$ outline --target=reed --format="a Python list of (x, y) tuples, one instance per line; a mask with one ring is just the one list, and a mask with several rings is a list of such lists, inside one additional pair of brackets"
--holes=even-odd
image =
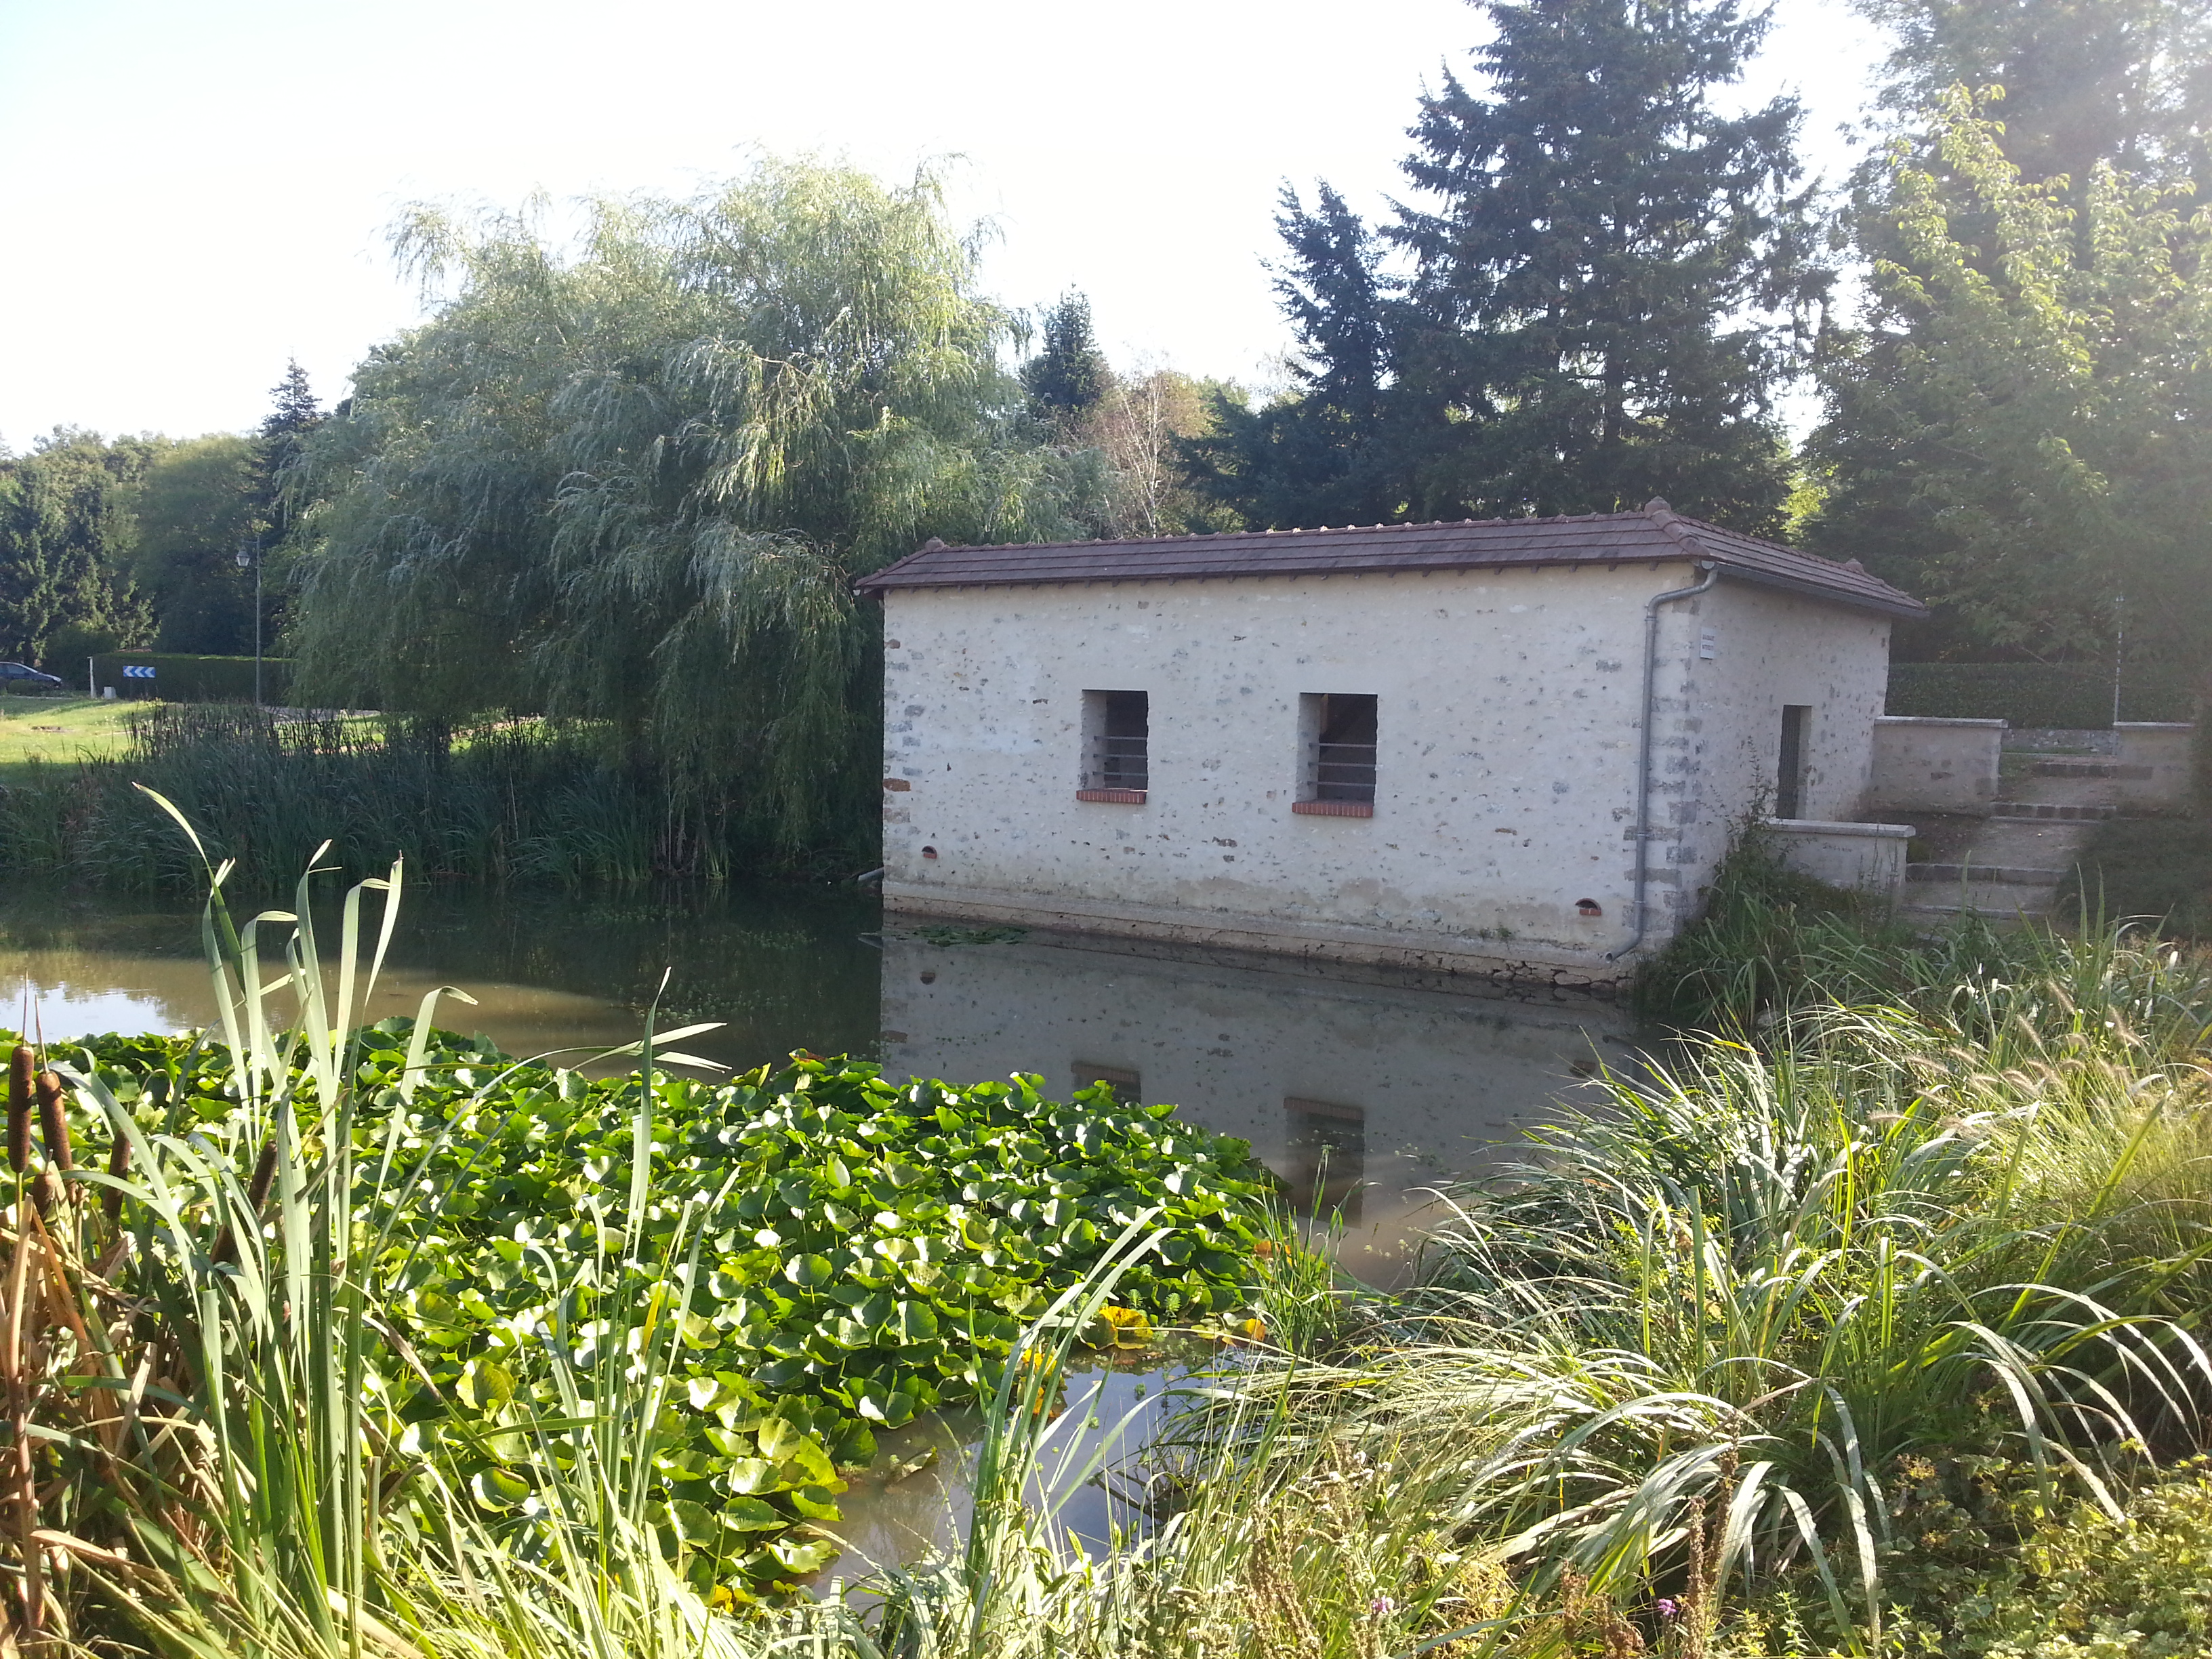
[[(643, 1353), (644, 1371), (577, 1380), (557, 1332), (540, 1346), (568, 1389), (563, 1419), (517, 1425), (585, 1451), (559, 1467), (538, 1558), (520, 1559), (434, 1455), (410, 1446), (390, 1394), (391, 1362), (408, 1349), (386, 1307), (398, 1224), (446, 1198), (419, 1180), (435, 1149), (363, 1139), (355, 1116), (362, 1010), (374, 994), (401, 896), (401, 866), (347, 892), (335, 957), (325, 957), (311, 919), (312, 860), (289, 911), (266, 911), (235, 924), (223, 894), (231, 866), (212, 866), (202, 931), (230, 1077), (243, 1109), (212, 1127), (192, 1121), (173, 1085), (198, 1055), (146, 1079), (55, 1058), (70, 1099), (46, 1087), (43, 1170), (25, 1142), (5, 1231), (9, 1267), (0, 1305), (0, 1367), (11, 1424), (1, 1484), (9, 1634), (25, 1652), (129, 1636), (166, 1655), (268, 1656), (474, 1653), (689, 1655), (750, 1652), (691, 1589), (639, 1518), (639, 1485), (653, 1465), (672, 1323), (642, 1291), (668, 1276), (668, 1261), (600, 1262), (617, 1367)], [(105, 1170), (74, 1166), (70, 1135), (112, 1142)], [(632, 1191), (624, 1236), (637, 1239), (645, 1193)], [(471, 1091), (457, 1118), (498, 1089), (502, 1075)], [(441, 992), (420, 1011), (426, 1035)], [(649, 1073), (655, 1037), (639, 1047)]]
[(277, 893), (318, 845), (343, 846), (349, 872), (369, 875), (403, 855), (419, 876), (569, 886), (672, 875), (721, 879), (746, 870), (806, 868), (816, 857), (843, 871), (869, 862), (860, 848), (836, 845), (802, 856), (773, 850), (732, 801), (713, 802), (626, 757), (615, 734), (599, 726), (496, 720), (457, 731), (440, 722), (398, 718), (276, 719), (259, 708), (212, 705), (159, 707), (137, 720), (127, 756), (20, 766), (0, 797), (0, 861), (16, 878), (131, 890), (191, 890), (202, 878), (192, 851), (179, 837), (147, 836), (140, 782), (177, 802), (218, 855), (233, 862), (233, 890)]

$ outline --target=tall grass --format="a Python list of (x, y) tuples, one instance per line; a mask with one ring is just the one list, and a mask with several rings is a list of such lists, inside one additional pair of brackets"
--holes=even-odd
[[(9, 1611), (19, 1644), (131, 1633), (163, 1654), (278, 1658), (344, 1654), (736, 1655), (752, 1650), (684, 1581), (681, 1540), (671, 1555), (641, 1516), (678, 1322), (667, 1316), (668, 1260), (599, 1262), (598, 1370), (578, 1371), (570, 1330), (544, 1332), (535, 1353), (562, 1385), (563, 1411), (517, 1422), (516, 1433), (562, 1447), (529, 1552), (451, 1476), (433, 1448), (412, 1448), (388, 1396), (390, 1364), (409, 1352), (382, 1294), (405, 1255), (393, 1243), (404, 1216), (445, 1199), (419, 1180), (436, 1147), (364, 1140), (353, 1121), (361, 1012), (374, 994), (400, 900), (400, 867), (346, 894), (334, 960), (318, 944), (309, 906), (313, 862), (290, 911), (266, 911), (235, 926), (222, 893), (229, 866), (214, 870), (202, 930), (232, 1075), (246, 1110), (216, 1131), (118, 1099), (114, 1079), (56, 1059), (94, 1137), (114, 1148), (104, 1170), (70, 1169), (49, 1134), (49, 1169), (18, 1176), (1, 1359), (14, 1412), (7, 1562), (17, 1590)], [(621, 1237), (638, 1240), (648, 1194), (634, 1186), (621, 1212)], [(459, 1121), (498, 1088), (503, 1075), (470, 1091), (453, 1114)], [(441, 992), (426, 997), (417, 1028), (426, 1036)], [(403, 1094), (422, 1082), (419, 1040)]]
[[(971, 1516), (957, 1548), (797, 1606), (736, 1617), (703, 1594), (684, 1529), (651, 1502), (683, 1285), (696, 1278), (697, 1237), (680, 1225), (647, 1258), (643, 1178), (611, 1194), (590, 1261), (540, 1260), (562, 1312), (505, 1352), (519, 1383), (496, 1431), (534, 1480), (528, 1493), (473, 1490), (465, 1448), (409, 1433), (380, 1378), (410, 1352), (382, 1297), (432, 1151), (355, 1133), (353, 1024), (374, 987), (399, 893), (398, 870), (352, 890), (328, 961), (306, 902), (233, 926), (218, 872), (203, 927), (230, 1062), (252, 1110), (224, 1141), (88, 1068), (69, 1073), (78, 1104), (130, 1152), (106, 1171), (21, 1167), (0, 1339), (11, 1427), (0, 1473), (0, 1544), (20, 1642), (125, 1638), (166, 1655), (878, 1659), (1370, 1659), (1424, 1653), (1492, 1659), (1720, 1652), (1729, 1607), (1808, 1586), (1824, 1647), (1881, 1652), (1896, 1588), (1898, 1492), (1928, 1460), (1978, 1451), (2016, 1467), (2042, 1513), (2125, 1512), (2132, 1482), (2203, 1443), (2212, 1382), (2201, 1326), (2211, 1290), (2211, 977), (2203, 961), (2112, 933), (1897, 945), (1923, 976), (1886, 980), (1875, 956), (1799, 939), (1790, 960), (1842, 962), (1854, 1001), (1820, 1005), (1808, 981), (1747, 1012), (1743, 1033), (1692, 1044), (1543, 1132), (1521, 1165), (1452, 1191), (1416, 1289), (1396, 1303), (1342, 1284), (1283, 1232), (1263, 1261), (1260, 1318), (1197, 1377), (1162, 1440), (1118, 1468), (1077, 1434), (1097, 1407), (1072, 1376), (1075, 1344), (1153, 1237), (1138, 1217), (1103, 1267), (1030, 1322), (983, 1408)], [(1134, 1523), (1103, 1549), (1085, 1550), (1066, 1530), (1065, 1497), (1087, 1480), (1116, 1482)], [(493, 1079), (455, 1103), (449, 1122), (471, 1121)], [(640, 1066), (673, 1036), (647, 1029)]]
[[(1908, 1460), (1990, 1449), (2020, 1464), (2046, 1510), (2081, 1496), (2117, 1516), (2136, 1475), (2202, 1444), (2212, 1389), (2202, 1325), (2212, 1297), (2207, 1036), (2212, 1036), (2212, 975), (2205, 961), (2115, 932), (1886, 940), (1826, 916), (1786, 939), (1788, 963), (1820, 963), (1820, 974), (1764, 982), (1787, 994), (1732, 1009), (1755, 1034), (1689, 1042), (1645, 1074), (1604, 1076), (1600, 1103), (1539, 1133), (1530, 1158), (1451, 1194), (1452, 1212), (1430, 1239), (1422, 1285), (1384, 1335), (1349, 1364), (1273, 1367), (1255, 1377), (1311, 1440), (1389, 1468), (1401, 1502), (1504, 1565), (1547, 1607), (1594, 1594), (1633, 1613), (1646, 1635), (1704, 1650), (1723, 1599), (1802, 1577), (1813, 1582), (1838, 1645), (1871, 1652), (1883, 1639), (1892, 1487)], [(1815, 1003), (1819, 986), (1837, 987), (1850, 1003)]]
[[(618, 734), (600, 726), (497, 720), (459, 732), (440, 722), (399, 718), (278, 720), (262, 709), (213, 705), (154, 709), (135, 725), (132, 752), (120, 758), (23, 765), (0, 791), (0, 864), (15, 878), (143, 890), (191, 889), (202, 878), (197, 860), (179, 837), (148, 835), (139, 782), (179, 803), (220, 856), (233, 860), (234, 890), (276, 892), (325, 841), (343, 848), (354, 873), (370, 874), (404, 855), (419, 877), (578, 885), (668, 874), (722, 879), (750, 868), (793, 868), (793, 860), (738, 828), (738, 814), (682, 790), (626, 753)], [(869, 861), (863, 848), (823, 848), (825, 866), (848, 872)]]
[(1807, 1007), (1902, 1005), (1942, 1018), (1981, 1017), (1987, 1030), (2017, 1018), (2041, 1018), (2045, 1000), (2055, 997), (2100, 1010), (2115, 998), (2133, 1027), (2160, 1045), (2191, 1049), (2204, 1041), (2212, 969), (2202, 952), (2160, 952), (2153, 930), (2110, 921), (2094, 903), (2081, 908), (2065, 927), (2002, 926), (1969, 913), (1938, 932), (1922, 932), (1877, 898), (1828, 886), (1784, 867), (1772, 849), (1753, 834), (1739, 842), (1715, 876), (1705, 913), (1648, 967), (1637, 983), (1637, 1010), (1648, 1019), (1681, 1030), (1760, 1037), (1773, 1023)]

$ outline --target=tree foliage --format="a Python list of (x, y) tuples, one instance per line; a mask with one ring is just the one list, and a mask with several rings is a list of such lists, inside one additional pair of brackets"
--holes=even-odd
[(1999, 145), (2007, 161), (2035, 181), (2065, 177), (2083, 187), (2100, 161), (2124, 174), (2181, 179), (2201, 175), (2212, 130), (2212, 14), (2193, 0), (1857, 0), (1859, 9), (1890, 31), (1893, 43), (1880, 100), (1907, 131), (1923, 131), (1925, 114), (1956, 87), (2005, 89)]
[(255, 507), (261, 538), (282, 540), (293, 529), (295, 508), (287, 494), (287, 483), (304, 459), (308, 439), (327, 417), (313, 393), (307, 373), (295, 359), (289, 361), (286, 374), (270, 392), (271, 409), (259, 425), (256, 447), (257, 470)]
[(137, 529), (130, 566), (158, 618), (157, 644), (164, 652), (236, 655), (252, 649), (252, 573), (240, 569), (235, 555), (264, 529), (257, 509), (262, 489), (263, 456), (255, 441), (231, 434), (215, 434), (179, 443), (159, 443), (133, 495)]
[(131, 583), (126, 561), (133, 531), (130, 489), (144, 474), (153, 447), (146, 440), (124, 439), (110, 443), (94, 433), (58, 428), (23, 456), (0, 460), (0, 658), (40, 663), (51, 658), (66, 668), (88, 652), (141, 644), (150, 629), (148, 609)]
[(1379, 522), (1402, 515), (1408, 500), (1403, 459), (1382, 440), (1389, 349), (1389, 292), (1380, 271), (1377, 238), (1335, 190), (1323, 182), (1310, 213), (1295, 189), (1283, 188), (1275, 223), (1287, 255), (1275, 270), (1273, 289), (1295, 337), (1291, 393), (1255, 409), (1235, 388), (1218, 388), (1211, 398), (1211, 421), (1185, 445), (1187, 462), (1205, 495), (1255, 526), (1279, 527)]
[(1771, 393), (1798, 368), (1806, 325), (1827, 280), (1814, 252), (1818, 225), (1793, 152), (1799, 110), (1784, 98), (1736, 118), (1716, 111), (1711, 92), (1736, 79), (1767, 25), (1729, 0), (1481, 0), (1496, 33), (1475, 54), (1482, 81), (1472, 88), (1451, 74), (1422, 104), (1405, 171), (1415, 193), (1379, 234), (1410, 263), (1402, 276), (1383, 275), (1375, 238), (1326, 186), (1311, 214), (1288, 191), (1277, 224), (1289, 252), (1277, 288), (1300, 343), (1299, 382), (1289, 398), (1262, 411), (1220, 410), (1223, 434), (1193, 454), (1212, 494), (1266, 524), (1612, 510), (1662, 493), (1688, 510), (1752, 531), (1778, 528), (1791, 483)]
[(1090, 301), (1081, 292), (1071, 290), (1043, 312), (1041, 349), (1022, 366), (1021, 377), (1033, 410), (1047, 421), (1065, 422), (1078, 420), (1098, 407), (1115, 384), (1111, 369), (1097, 340)]
[(1767, 13), (1746, 14), (1731, 0), (1491, 0), (1496, 37), (1479, 52), (1487, 95), (1474, 94), (1451, 76), (1424, 104), (1407, 173), (1430, 208), (1402, 210), (1386, 234), (1415, 260), (1394, 359), (1401, 392), (1430, 441), (1418, 465), (1414, 507), (1428, 516), (1462, 504), (1478, 513), (1607, 511), (1662, 494), (1686, 510), (1750, 531), (1778, 528), (1789, 486), (1780, 432), (1768, 410), (1772, 388), (1795, 370), (1797, 328), (1826, 287), (1813, 251), (1817, 226), (1793, 151), (1799, 107), (1786, 97), (1734, 118), (1713, 107), (1712, 89), (1735, 81), (1767, 28)]
[(1237, 389), (1223, 382), (1197, 380), (1171, 368), (1154, 366), (1113, 378), (1104, 396), (1078, 428), (1077, 439), (1097, 461), (1097, 505), (1086, 514), (1096, 532), (1108, 537), (1158, 537), (1241, 528), (1241, 518), (1194, 489), (1185, 465), (1185, 450), (1216, 434), (1219, 406), (1243, 407)]
[(309, 438), (306, 465), (320, 502), (308, 516), (292, 637), (310, 696), (450, 714), (507, 706), (613, 722), (630, 751), (690, 781), (700, 815), (726, 802), (784, 850), (858, 834), (873, 808), (878, 694), (871, 619), (856, 611), (849, 582), (934, 535), (949, 541), (1006, 540), (1068, 531), (1065, 458), (1031, 431), (1018, 383), (1000, 363), (1010, 319), (975, 294), (973, 252), (947, 223), (933, 179), (893, 189), (855, 171), (804, 162), (770, 162), (693, 198), (599, 201), (578, 248), (564, 253), (522, 216), (467, 225), (424, 210), (402, 228), (401, 252), (452, 291), (434, 320), (374, 352), (357, 372), (350, 405)]
[(2188, 193), (2096, 163), (2084, 181), (2031, 179), (2005, 155), (2005, 131), (1960, 88), (1939, 101), (1925, 148), (1900, 137), (1869, 214), (1881, 216), (1869, 240), (1891, 252), (1874, 261), (1869, 327), (1839, 347), (1827, 371), (1831, 407), (1815, 449), (1832, 483), (1814, 538), (1839, 553), (1847, 547), (1945, 609), (1952, 650), (1998, 649), (2041, 658), (2109, 652), (2118, 625), (2136, 648), (2174, 658), (2212, 647), (2212, 275), (2204, 259), (2210, 227)]

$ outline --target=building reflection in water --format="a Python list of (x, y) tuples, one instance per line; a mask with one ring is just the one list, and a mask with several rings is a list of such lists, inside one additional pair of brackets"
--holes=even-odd
[(1346, 1267), (1389, 1279), (1435, 1183), (1475, 1172), (1572, 1095), (1597, 1064), (1628, 1061), (1637, 1048), (1627, 1014), (1611, 1001), (1454, 978), (1039, 932), (1009, 939), (995, 933), (892, 929), (884, 937), (881, 1051), (886, 1075), (972, 1081), (1019, 1071), (1040, 1074), (1052, 1091), (1107, 1080), (1122, 1098), (1174, 1104), (1206, 1127), (1243, 1138), (1289, 1185), (1300, 1206), (1342, 1206)]

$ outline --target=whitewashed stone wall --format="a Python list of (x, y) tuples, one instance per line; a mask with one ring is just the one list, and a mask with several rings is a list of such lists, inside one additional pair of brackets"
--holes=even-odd
[[(1575, 983), (1618, 977), (1632, 964), (1603, 960), (1629, 939), (1644, 599), (1697, 579), (1688, 564), (896, 591), (886, 595), (885, 897), (894, 908), (1373, 961), (1497, 970)], [(1887, 669), (1886, 620), (1725, 580), (1711, 592), (1662, 611), (1652, 799), (1650, 948), (1665, 942), (1740, 822), (1771, 791), (1784, 702), (1814, 707), (1805, 812), (1847, 817), (1864, 794)], [(1378, 697), (1378, 789), (1372, 818), (1297, 817), (1299, 697), (1304, 693), (1371, 693)], [(1141, 806), (1080, 801), (1084, 690), (1143, 690), (1150, 695), (1150, 795)]]
[(1900, 894), (1905, 874), (1906, 848), (1914, 830), (1908, 825), (1878, 823), (1767, 819), (1762, 828), (1783, 865), (1832, 886), (1893, 900)]
[(2008, 723), (2002, 720), (1885, 717), (1875, 724), (1870, 805), (1884, 810), (1987, 814), (1999, 793), (2000, 763)]
[(2188, 805), (2191, 787), (2195, 727), (2190, 723), (2125, 723), (2113, 726), (2119, 769), (2115, 789), (2120, 805), (2124, 810), (2156, 812), (2179, 811)]

